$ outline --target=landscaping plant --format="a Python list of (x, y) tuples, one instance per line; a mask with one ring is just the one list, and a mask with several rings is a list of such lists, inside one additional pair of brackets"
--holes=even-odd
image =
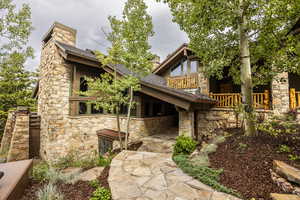
[[(152, 62), (154, 56), (150, 51), (151, 47), (148, 43), (149, 38), (153, 35), (153, 28), (151, 16), (147, 12), (147, 6), (143, 0), (128, 0), (125, 4), (121, 20), (111, 16), (110, 15), (109, 20), (112, 31), (107, 34), (107, 39), (112, 45), (107, 51), (109, 55), (105, 55), (100, 52), (96, 52), (98, 60), (105, 66), (112, 66), (113, 70), (113, 75), (106, 73), (95, 79), (87, 78), (88, 91), (83, 94), (94, 97), (96, 98), (89, 103), (93, 103), (97, 109), (102, 108), (107, 111), (116, 115), (117, 130), (119, 135), (120, 146), (123, 150), (123, 142), (120, 134), (121, 130), (120, 125), (120, 109), (122, 106), (127, 108), (126, 134), (124, 147), (127, 149), (128, 143), (131, 113), (135, 105), (134, 98), (134, 92), (139, 91), (140, 89), (139, 79), (151, 72)], [(117, 66), (121, 64), (132, 72), (124, 76), (119, 76)]]
[(101, 187), (98, 187), (93, 193), (91, 198), (88, 200), (111, 200), (111, 194), (109, 190), (105, 188)]
[(49, 184), (44, 185), (44, 187), (38, 190), (36, 194), (38, 199), (39, 200), (64, 200), (64, 196), (60, 193), (56, 186), (52, 183), (47, 183)]
[(173, 154), (174, 156), (182, 154), (184, 155), (188, 155), (192, 153), (196, 148), (197, 144), (197, 142), (190, 137), (182, 135), (181, 135), (176, 138), (176, 142), (173, 148)]

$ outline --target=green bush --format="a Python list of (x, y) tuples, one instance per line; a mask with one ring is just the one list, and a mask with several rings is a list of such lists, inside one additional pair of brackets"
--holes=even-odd
[(290, 147), (287, 145), (280, 145), (278, 151), (280, 153), (290, 153), (292, 151)]
[(45, 162), (40, 162), (40, 163), (34, 166), (33, 165), (32, 174), (32, 178), (37, 181), (42, 182), (46, 181), (48, 179), (47, 176), (47, 175), (49, 171), (49, 165)]
[(198, 143), (191, 138), (186, 136), (182, 135), (176, 138), (176, 142), (173, 149), (173, 155), (181, 155), (179, 154), (187, 155), (191, 154), (196, 148), (197, 144)]
[(89, 183), (90, 186), (96, 189), (97, 188), (100, 186), (100, 183), (98, 179), (94, 179), (96, 180), (91, 180)]
[(98, 187), (93, 193), (91, 198), (88, 200), (111, 200), (111, 195), (110, 191), (102, 187)]
[(98, 166), (104, 167), (109, 166), (113, 158), (113, 155), (108, 156), (107, 158), (102, 156), (103, 155), (100, 155), (98, 161)]
[(173, 157), (174, 162), (178, 165), (179, 169), (180, 168), (186, 173), (196, 179), (205, 184), (210, 186), (216, 190), (222, 192), (234, 195), (240, 197), (240, 195), (231, 189), (228, 188), (222, 185), (218, 182), (219, 180), (219, 176), (223, 173), (223, 169), (215, 170), (217, 169), (212, 169), (206, 166), (195, 165), (189, 160), (187, 155), (178, 155)]

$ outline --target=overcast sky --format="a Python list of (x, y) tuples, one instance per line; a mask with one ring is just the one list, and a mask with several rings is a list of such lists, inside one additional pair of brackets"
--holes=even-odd
[[(39, 65), (41, 46), (41, 39), (53, 23), (54, 20), (77, 29), (77, 47), (85, 49), (87, 48), (105, 51), (109, 43), (106, 41), (101, 29), (102, 28), (109, 32), (109, 26), (107, 18), (109, 15), (120, 16), (122, 12), (125, 0), (15, 0), (14, 2), (19, 6), (23, 3), (28, 3), (32, 10), (32, 19), (34, 30), (31, 35), (29, 43), (35, 50), (35, 59), (27, 61), (26, 66), (29, 69), (36, 69)], [(162, 3), (158, 3), (154, 0), (145, 0), (148, 6), (148, 13), (152, 16), (153, 20), (155, 36), (149, 40), (152, 47), (152, 52), (160, 56), (162, 61), (166, 56), (172, 52), (183, 43), (188, 41), (186, 34), (179, 29), (178, 25), (172, 22), (172, 18), (168, 6)]]

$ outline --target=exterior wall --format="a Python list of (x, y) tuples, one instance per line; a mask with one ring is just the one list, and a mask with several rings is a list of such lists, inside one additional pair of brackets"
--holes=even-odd
[[(237, 125), (241, 127), (241, 115), (237, 118), (236, 114), (233, 109), (229, 109), (213, 108), (215, 109), (198, 111), (197, 117), (198, 121), (198, 133), (200, 137), (200, 139), (204, 137), (208, 137), (209, 138), (217, 134), (218, 134), (216, 130), (221, 129), (231, 128), (235, 128)], [(261, 118), (266, 119), (274, 115), (274, 111), (257, 110), (260, 119)]]
[(273, 79), (272, 84), (272, 95), (273, 109), (275, 114), (284, 114), (288, 112), (289, 110), (289, 102), (290, 104), (289, 95), (289, 88), (288, 73), (284, 72), (284, 73), (279, 74)]
[(181, 110), (177, 113), (179, 113), (179, 135), (183, 135), (187, 136), (195, 138), (194, 137), (194, 111), (183, 111)]
[(16, 117), (10, 143), (10, 147), (7, 156), (7, 160), (8, 162), (27, 159), (29, 158), (29, 114), (28, 110), (23, 110), (19, 111), (16, 111)]

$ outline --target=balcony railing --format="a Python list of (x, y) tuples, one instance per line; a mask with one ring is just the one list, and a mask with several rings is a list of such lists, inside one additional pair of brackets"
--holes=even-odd
[(290, 108), (292, 109), (296, 109), (300, 108), (300, 91), (296, 91), (294, 88), (291, 88), (290, 91)]
[[(240, 93), (210, 93), (209, 97), (210, 96), (213, 99), (217, 100), (217, 102), (216, 107), (221, 108), (232, 108), (237, 106), (242, 103), (242, 97)], [(264, 93), (253, 93), (252, 97), (253, 103), (254, 108), (258, 109), (262, 109), (269, 110), (270, 108), (270, 104), (269, 91), (267, 90), (266, 89)]]
[(179, 89), (191, 89), (198, 88), (199, 86), (198, 78), (198, 74), (192, 74), (190, 75), (174, 77), (168, 77), (167, 79), (167, 83), (168, 87)]

